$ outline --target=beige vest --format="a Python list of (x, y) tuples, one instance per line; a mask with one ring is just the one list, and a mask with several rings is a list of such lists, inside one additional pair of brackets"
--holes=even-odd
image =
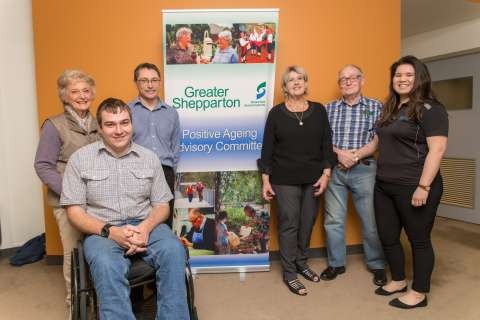
[[(99, 139), (96, 120), (92, 117), (89, 125), (88, 126), (89, 130), (88, 132), (82, 128), (68, 111), (65, 111), (64, 113), (48, 119), (58, 131), (62, 143), (57, 163), (57, 171), (63, 176), (67, 162), (72, 154), (78, 149)], [(49, 189), (47, 199), (50, 206), (59, 207), (59, 195)]]

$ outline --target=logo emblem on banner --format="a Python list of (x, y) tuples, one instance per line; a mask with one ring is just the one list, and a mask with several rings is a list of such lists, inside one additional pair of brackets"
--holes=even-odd
[(266, 92), (266, 83), (265, 81), (261, 83), (257, 86), (256, 93), (257, 91), (256, 99), (258, 100), (264, 96), (265, 96)]

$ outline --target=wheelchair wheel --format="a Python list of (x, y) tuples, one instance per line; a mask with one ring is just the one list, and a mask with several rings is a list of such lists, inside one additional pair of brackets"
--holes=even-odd
[(190, 266), (187, 262), (186, 273), (186, 282), (187, 300), (189, 311), (190, 320), (198, 320), (197, 311), (195, 305), (194, 285), (193, 280), (193, 276), (190, 267)]
[(71, 257), (71, 320), (80, 320), (80, 301), (79, 272), (78, 253), (78, 249), (74, 247)]

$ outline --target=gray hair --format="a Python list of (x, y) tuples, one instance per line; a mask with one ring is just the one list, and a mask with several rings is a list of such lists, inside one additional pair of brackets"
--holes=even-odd
[(232, 41), (232, 34), (229, 30), (225, 30), (221, 32), (218, 35), (219, 38), (223, 38), (230, 42)]
[(57, 80), (57, 88), (59, 97), (62, 102), (66, 104), (65, 99), (66, 88), (74, 82), (78, 82), (78, 81), (87, 83), (90, 87), (94, 97), (95, 95), (95, 80), (88, 74), (82, 71), (78, 70), (65, 70), (59, 77)]
[(302, 75), (305, 82), (305, 93), (303, 94), (307, 94), (308, 84), (308, 76), (304, 68), (300, 66), (292, 65), (294, 66), (288, 66), (282, 76), (282, 86), (281, 88), (283, 93), (285, 97), (289, 96), (288, 92), (287, 85), (289, 78), (289, 74), (292, 72)]
[(192, 34), (192, 30), (190, 28), (186, 27), (182, 27), (178, 29), (176, 33), (176, 40), (179, 40), (181, 36), (186, 35), (190, 35)]
[(362, 69), (358, 66), (354, 64), (347, 64), (343, 66), (338, 72), (338, 76), (340, 76), (341, 72), (347, 68), (351, 67), (352, 68), (356, 69), (360, 74), (363, 78), (363, 73)]

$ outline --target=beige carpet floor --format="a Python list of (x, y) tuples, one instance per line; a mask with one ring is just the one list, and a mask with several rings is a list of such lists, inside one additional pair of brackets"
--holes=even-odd
[[(375, 288), (372, 282), (371, 275), (365, 268), (362, 255), (352, 255), (348, 257), (347, 272), (331, 282), (307, 283), (309, 293), (305, 298), (291, 294), (282, 282), (279, 261), (274, 261), (270, 272), (249, 273), (241, 280), (238, 274), (199, 274), (195, 278), (197, 308), (201, 320), (314, 320), (322, 319), (341, 320), (345, 319), (392, 320), (397, 319), (480, 320), (480, 226), (437, 217), (432, 239), (436, 250), (436, 261), (428, 307), (414, 310), (399, 310), (388, 306), (388, 301), (393, 297), (382, 297), (372, 294)], [(9, 265), (7, 257), (0, 256), (0, 320), (46, 319), (51, 320), (64, 319), (63, 299), (64, 292), (61, 267), (46, 265), (44, 261), (18, 268)], [(326, 259), (311, 259), (311, 267), (319, 273), (326, 265)], [(410, 265), (409, 258), (406, 265)]]

